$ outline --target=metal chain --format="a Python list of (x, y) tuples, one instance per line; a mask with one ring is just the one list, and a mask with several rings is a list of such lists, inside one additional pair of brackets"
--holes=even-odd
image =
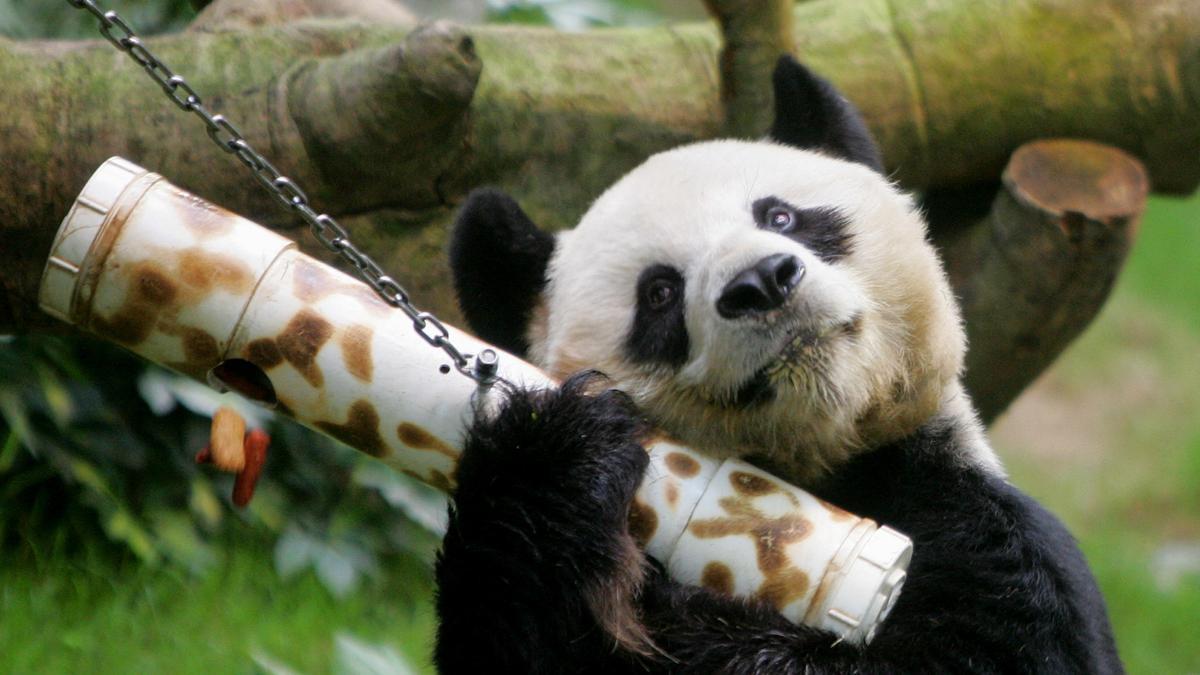
[(298, 214), (321, 243), (354, 267), (360, 277), (388, 304), (401, 310), (412, 320), (415, 332), (429, 344), (444, 351), (459, 372), (485, 385), (496, 381), (497, 357), (493, 350), (484, 350), (471, 365), (471, 355), (463, 353), (451, 343), (448, 328), (431, 313), (422, 311), (413, 305), (406, 290), (369, 256), (351, 242), (348, 232), (331, 216), (316, 211), (310, 206), (307, 195), (297, 184), (279, 172), (274, 165), (252, 147), (233, 124), (220, 114), (212, 114), (203, 104), (199, 95), (185, 80), (151, 52), (125, 20), (114, 11), (104, 11), (92, 0), (66, 0), (73, 7), (90, 12), (99, 23), (99, 31), (115, 48), (127, 54), (142, 67), (180, 109), (193, 113), (203, 121), (213, 142), (224, 151), (233, 155), (252, 172), (254, 178), (284, 206)]

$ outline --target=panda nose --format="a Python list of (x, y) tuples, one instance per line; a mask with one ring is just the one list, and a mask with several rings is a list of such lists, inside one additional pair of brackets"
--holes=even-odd
[(755, 313), (765, 312), (780, 307), (805, 275), (805, 266), (796, 256), (787, 254), (775, 254), (761, 259), (752, 266), (737, 274), (724, 288), (717, 302), (717, 311), (723, 318), (734, 319)]

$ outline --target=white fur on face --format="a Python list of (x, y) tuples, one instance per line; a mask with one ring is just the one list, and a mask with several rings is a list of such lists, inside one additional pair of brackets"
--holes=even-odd
[[(910, 199), (866, 167), (814, 153), (768, 143), (717, 141), (686, 146), (654, 156), (603, 193), (574, 230), (561, 236), (550, 267), (543, 310), (531, 330), (531, 357), (559, 377), (584, 367), (600, 369), (631, 394), (668, 434), (717, 454), (761, 454), (791, 466), (795, 476), (816, 475), (858, 450), (907, 435), (936, 413), (945, 392), (957, 383), (965, 342), (954, 300), (933, 248), (925, 241), (925, 226)], [(675, 266), (684, 276), (689, 353), (680, 368), (633, 363), (626, 355), (625, 343), (635, 314), (638, 274), (651, 265)], [(722, 290), (733, 277), (766, 256), (781, 253), (797, 256), (807, 271), (783, 307), (754, 318), (725, 319), (715, 309)], [(836, 262), (826, 262), (798, 241), (757, 227), (750, 206), (764, 197), (776, 197), (800, 209), (833, 207), (846, 216), (850, 253)], [(730, 405), (735, 391), (765, 371), (775, 395), (766, 403), (748, 406)]]

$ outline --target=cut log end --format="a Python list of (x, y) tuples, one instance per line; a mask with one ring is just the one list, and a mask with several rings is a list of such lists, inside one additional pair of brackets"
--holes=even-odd
[(1138, 215), (1144, 207), (1149, 191), (1149, 181), (1145, 169), (1137, 159), (1117, 148), (1090, 141), (1070, 139), (1048, 139), (1027, 143), (1014, 153), (1003, 175), (1004, 185), (1015, 197), (1031, 207), (1056, 216), (1077, 213), (1090, 220), (1105, 222), (1122, 221)]
[(1097, 315), (1112, 288), (1134, 238), (1149, 191), (1147, 173), (1140, 162), (1118, 149), (1087, 141), (1057, 139), (1032, 142), (1017, 149), (1003, 173), (1003, 184), (989, 215), (943, 248), (953, 285), (960, 298), (970, 344), (965, 381), (984, 420), (991, 421), (1033, 381)]

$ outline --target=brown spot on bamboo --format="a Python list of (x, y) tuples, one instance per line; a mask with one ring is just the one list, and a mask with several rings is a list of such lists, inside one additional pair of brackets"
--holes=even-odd
[(247, 360), (265, 370), (273, 368), (284, 362), (284, 357), (275, 341), (270, 338), (261, 338), (249, 342), (244, 349), (244, 354)]
[(321, 387), (323, 383), (323, 374), (316, 364), (316, 355), (333, 334), (333, 328), (330, 323), (318, 315), (307, 310), (300, 310), (287, 325), (275, 341), (282, 356), (314, 387)]
[(695, 476), (699, 473), (701, 468), (699, 462), (687, 455), (679, 452), (669, 452), (665, 458), (665, 463), (668, 469), (674, 474), (683, 478), (690, 478)]
[(725, 595), (732, 595), (734, 586), (732, 570), (725, 564), (718, 562), (711, 562), (706, 564), (701, 573), (700, 584), (704, 587)]
[(764, 578), (755, 595), (780, 610), (791, 602), (804, 596), (810, 586), (808, 575), (791, 565), (787, 553), (787, 547), (808, 537), (813, 528), (811, 522), (802, 516), (792, 513), (776, 516), (768, 516), (755, 507), (749, 498), (725, 497), (718, 502), (727, 516), (693, 521), (688, 528), (696, 538), (706, 539), (740, 535), (749, 537), (756, 547), (756, 563)]
[(220, 357), (218, 342), (210, 333), (198, 328), (186, 327), (181, 330), (181, 338), (186, 361), (197, 366), (207, 369), (215, 366)]
[(431, 469), (429, 477), (425, 481), (430, 485), (446, 493), (451, 493), (454, 487), (453, 482), (445, 473), (435, 469)]
[(129, 346), (139, 344), (148, 337), (154, 326), (158, 313), (157, 308), (142, 304), (128, 302), (110, 317), (106, 318), (98, 315), (93, 316), (91, 322), (91, 330), (99, 335), (109, 338), (119, 343)]
[(779, 487), (769, 480), (755, 474), (739, 471), (735, 471), (730, 474), (730, 481), (734, 489), (740, 494), (752, 497), (762, 496), (780, 491)]
[(798, 599), (802, 598), (807, 591), (810, 583), (808, 575), (799, 569), (789, 568), (779, 571), (766, 578), (757, 590), (755, 595), (777, 609), (781, 609)]
[(384, 457), (389, 451), (380, 433), (380, 418), (374, 406), (367, 400), (361, 399), (354, 402), (349, 408), (346, 421), (341, 424), (327, 421), (316, 422), (316, 426), (330, 435), (348, 445), (376, 457)]
[(420, 426), (406, 422), (398, 424), (397, 434), (401, 442), (413, 449), (434, 451), (457, 460), (460, 453), (447, 443), (432, 434)]
[(207, 291), (218, 288), (232, 292), (249, 290), (253, 284), (252, 274), (248, 267), (239, 261), (197, 248), (190, 248), (179, 253), (179, 276), (186, 285), (201, 291)]
[(666, 485), (665, 494), (668, 505), (673, 508), (677, 506), (679, 495), (678, 484), (671, 482)]
[(149, 263), (136, 265), (133, 271), (133, 298), (138, 302), (158, 307), (169, 304), (176, 298), (178, 291), (176, 284), (157, 266)]
[(129, 346), (138, 344), (145, 340), (153, 330), (161, 312), (171, 307), (178, 295), (178, 287), (160, 266), (152, 262), (143, 262), (132, 266), (129, 271), (130, 291), (120, 307), (108, 317), (94, 314), (89, 327), (98, 334)]
[(631, 504), (628, 519), (628, 530), (630, 534), (639, 545), (644, 547), (654, 535), (658, 525), (658, 518), (656, 512), (648, 505), (636, 499)]
[(345, 330), (341, 336), (340, 342), (344, 364), (348, 372), (361, 381), (368, 382), (372, 381), (373, 371), (372, 340), (374, 331), (371, 327), (364, 325), (353, 325)]

